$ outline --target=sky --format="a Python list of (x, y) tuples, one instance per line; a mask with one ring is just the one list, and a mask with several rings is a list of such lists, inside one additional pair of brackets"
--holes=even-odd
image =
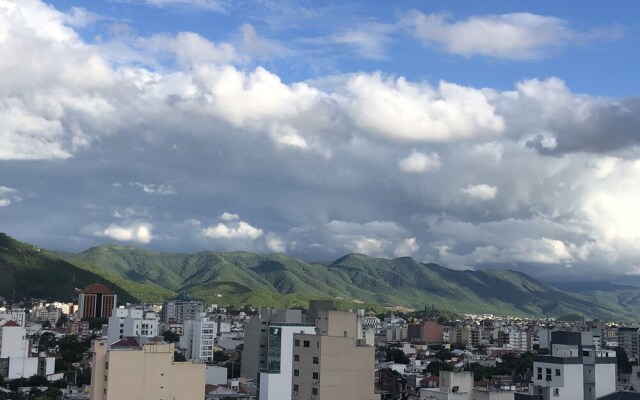
[(457, 269), (500, 268), (518, 270), (547, 281), (598, 280), (640, 283), (640, 79), (636, 78), (640, 57), (640, 3), (633, 1), (455, 1), (312, 1), (140, 0), (80, 1), (0, 0), (0, 231), (47, 249), (78, 251), (106, 243), (127, 244), (159, 251), (249, 251), (287, 254), (310, 261), (332, 260), (351, 252), (390, 258), (407, 256)]

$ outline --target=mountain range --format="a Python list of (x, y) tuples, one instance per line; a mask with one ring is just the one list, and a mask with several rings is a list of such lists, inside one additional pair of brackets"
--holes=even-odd
[(207, 301), (221, 304), (283, 307), (304, 306), (309, 299), (333, 299), (345, 307), (363, 307), (378, 310), (385, 308), (404, 308), (421, 309), (426, 306), (463, 313), (487, 313), (504, 315), (600, 318), (610, 320), (635, 320), (640, 310), (640, 288), (612, 285), (600, 290), (578, 293), (560, 290), (517, 271), (485, 269), (476, 271), (458, 271), (435, 264), (425, 264), (408, 257), (392, 259), (375, 258), (360, 254), (349, 254), (332, 262), (322, 263), (309, 263), (281, 254), (260, 254), (244, 252), (221, 253), (205, 252), (192, 254), (156, 252), (129, 246), (108, 245), (91, 248), (79, 253), (47, 251), (15, 240), (5, 234), (0, 235), (0, 296), (21, 298), (25, 296), (62, 299), (74, 297), (76, 288), (81, 288), (90, 283), (101, 282), (113, 287), (124, 301), (158, 302), (182, 293)]

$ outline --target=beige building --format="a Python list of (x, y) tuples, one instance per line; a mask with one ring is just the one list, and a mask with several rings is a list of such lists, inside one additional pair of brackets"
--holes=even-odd
[(328, 311), (319, 311), (315, 319), (318, 334), (294, 334), (293, 361), (292, 399), (299, 400), (378, 400), (380, 395), (374, 394), (375, 381), (374, 364), (374, 347), (365, 345), (358, 345), (357, 334), (356, 314), (330, 310)]
[(190, 400), (203, 399), (205, 395), (205, 364), (173, 361), (174, 349), (174, 343), (152, 342), (142, 344), (135, 338), (128, 337), (114, 344), (108, 350), (106, 340), (97, 340), (92, 343), (92, 359), (91, 400)]
[(267, 369), (268, 328), (271, 323), (290, 323), (295, 324), (302, 323), (303, 319), (301, 310), (281, 309), (261, 308), (258, 316), (251, 317), (244, 327), (244, 349), (241, 356), (241, 376), (248, 379), (257, 380), (261, 369)]

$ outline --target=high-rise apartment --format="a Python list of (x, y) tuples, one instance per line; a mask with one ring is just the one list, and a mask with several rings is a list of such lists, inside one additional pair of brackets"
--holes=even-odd
[(357, 317), (355, 313), (343, 312), (332, 310), (318, 312), (316, 318), (316, 333), (294, 333), (293, 338), (294, 343), (293, 356), (292, 399), (297, 400), (378, 400), (379, 396), (374, 393), (375, 380), (374, 367), (374, 347), (365, 344), (364, 340), (358, 340)]
[(80, 319), (85, 318), (109, 318), (112, 314), (112, 310), (116, 307), (117, 301), (117, 295), (111, 289), (104, 285), (100, 284), (93, 284), (86, 287), (80, 294), (78, 300), (78, 316)]

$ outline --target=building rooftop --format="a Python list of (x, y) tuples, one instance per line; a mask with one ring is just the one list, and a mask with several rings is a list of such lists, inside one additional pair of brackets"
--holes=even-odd
[(95, 283), (97, 284), (92, 284), (86, 287), (83, 291), (84, 294), (115, 294), (110, 288), (102, 284), (99, 284)]

